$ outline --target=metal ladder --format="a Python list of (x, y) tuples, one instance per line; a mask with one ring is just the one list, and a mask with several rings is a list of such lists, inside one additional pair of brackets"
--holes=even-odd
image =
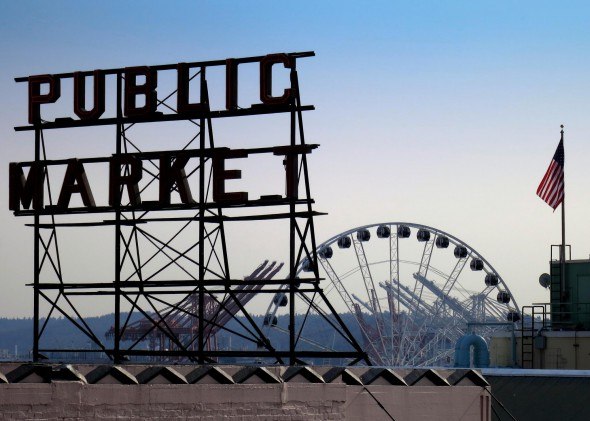
[[(541, 305), (532, 305), (522, 307), (521, 332), (521, 368), (530, 369), (534, 368), (534, 347), (535, 337), (542, 329), (546, 328), (546, 313), (545, 306)], [(540, 320), (535, 319), (540, 316)]]

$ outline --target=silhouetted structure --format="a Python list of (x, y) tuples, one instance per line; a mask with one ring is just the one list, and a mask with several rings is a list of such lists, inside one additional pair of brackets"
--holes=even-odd
[[(352, 364), (368, 358), (320, 289), (315, 240), (313, 200), (310, 191), (307, 157), (318, 145), (306, 144), (301, 113), (314, 107), (301, 105), (296, 60), (314, 55), (313, 51), (203, 62), (111, 69), (16, 78), (16, 82), (29, 82), (29, 125), (14, 130), (35, 132), (35, 160), (11, 164), (11, 208), (15, 214), (34, 217), (34, 361), (44, 358), (42, 353), (87, 352), (82, 349), (50, 349), (41, 341), (52, 316), (62, 315), (87, 336), (94, 346), (117, 362), (135, 356), (184, 357), (200, 363), (213, 362), (217, 357), (262, 358), (288, 364), (304, 363), (307, 358), (344, 358)], [(243, 223), (266, 220), (287, 221), (289, 237), (288, 276), (283, 280), (266, 280), (262, 289), (259, 280), (241, 280), (231, 275), (226, 235), (228, 221)], [(65, 281), (62, 269), (57, 233), (65, 229), (86, 229), (90, 227), (114, 228), (114, 281)], [(278, 146), (232, 149), (214, 144), (212, 120), (220, 118), (269, 114), (286, 113), (289, 117), (289, 142)], [(225, 180), (241, 178), (239, 170), (225, 170), (228, 159), (267, 154), (284, 160), (285, 194), (249, 199), (247, 192), (225, 192)], [(113, 156), (49, 160), (45, 133), (50, 130), (107, 125), (116, 126)], [(278, 350), (244, 307), (247, 295), (279, 293), (286, 295), (289, 313), (289, 346)], [(317, 310), (328, 326), (346, 341), (347, 349), (340, 351), (312, 351), (302, 348), (299, 339), (307, 318), (298, 327), (295, 322), (296, 301), (300, 302), (306, 314)], [(175, 138), (168, 138), (169, 151), (145, 150), (141, 137), (131, 138), (133, 131), (146, 124), (185, 121), (193, 128), (189, 140), (173, 147)], [(115, 315), (112, 332), (112, 347), (101, 340), (103, 333), (93, 331), (82, 314), (88, 304), (75, 301), (83, 297), (97, 299), (111, 296)], [(238, 66), (250, 63), (260, 64), (260, 103), (244, 108), (238, 107)], [(59, 100), (62, 81), (73, 81), (75, 116), (47, 121), (41, 118), (41, 105), (47, 107)], [(109, 165), (109, 204), (95, 203), (84, 166)], [(207, 69), (220, 66), (226, 70), (226, 109), (211, 110)], [(210, 341), (214, 332), (222, 329), (254, 344), (255, 350), (215, 350)], [(178, 88), (164, 98), (158, 97), (158, 74), (175, 71)], [(288, 69), (288, 88), (279, 96), (272, 94), (273, 66)], [(115, 116), (103, 117), (108, 81), (116, 82)], [(50, 169), (66, 166), (59, 197), (55, 200)], [(166, 341), (170, 347), (146, 350), (139, 346), (143, 339), (152, 336)], [(93, 108), (85, 106), (86, 77), (94, 78)], [(56, 217), (77, 214), (85, 217), (58, 223)], [(228, 317), (236, 322), (240, 329), (230, 329), (221, 320)], [(298, 277), (297, 270), (305, 259), (310, 270)], [(140, 325), (131, 320), (134, 314), (144, 318)], [(199, 92), (197, 101), (189, 93), (190, 88)], [(183, 340), (190, 330), (195, 336), (189, 341)], [(287, 209), (282, 212), (269, 212), (270, 207)], [(319, 311), (318, 302), (328, 307), (328, 311)], [(88, 215), (113, 215), (94, 219)], [(86, 236), (84, 248), (92, 241)], [(176, 96), (176, 107), (169, 102)], [(171, 200), (178, 193), (180, 202)]]

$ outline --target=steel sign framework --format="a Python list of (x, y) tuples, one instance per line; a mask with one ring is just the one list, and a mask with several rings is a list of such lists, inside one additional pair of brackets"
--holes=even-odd
[[(29, 126), (14, 127), (18, 131), (35, 132), (35, 160), (10, 164), (10, 206), (16, 216), (32, 216), (34, 236), (34, 332), (33, 361), (37, 361), (49, 355), (67, 355), (102, 352), (116, 363), (135, 358), (183, 358), (199, 363), (213, 363), (228, 356), (244, 362), (262, 358), (286, 364), (304, 364), (312, 358), (338, 358), (350, 364), (370, 361), (321, 289), (317, 264), (310, 264), (311, 271), (300, 276), (296, 272), (302, 261), (317, 262), (314, 222), (313, 200), (311, 196), (307, 157), (317, 146), (305, 142), (302, 113), (314, 107), (301, 104), (296, 60), (314, 55), (313, 51), (173, 65), (128, 68), (16, 78), (29, 84)], [(229, 223), (259, 223), (267, 220), (284, 221), (288, 228), (287, 279), (274, 280), (260, 269), (244, 280), (231, 273), (227, 234)], [(213, 121), (220, 118), (280, 113), (289, 115), (289, 142), (279, 146), (233, 149), (214, 143)], [(85, 273), (89, 279), (71, 281), (62, 268), (62, 233), (68, 230), (85, 231), (84, 247), (92, 249), (92, 233), (97, 229), (114, 229), (113, 257), (114, 275), (113, 280), (96, 280), (90, 267)], [(249, 199), (246, 192), (228, 192), (224, 181), (239, 178), (241, 172), (224, 168), (232, 159), (269, 155), (283, 160), (286, 194)], [(96, 126), (115, 126), (115, 151), (108, 157), (49, 159), (47, 131)], [(267, 336), (260, 322), (245, 306), (248, 294), (278, 294), (287, 296), (289, 345), (280, 347)], [(345, 350), (312, 350), (300, 341), (307, 317), (295, 317), (300, 304), (305, 315), (316, 312), (347, 345)], [(193, 128), (190, 137), (166, 150), (148, 150), (137, 131), (148, 124), (182, 122)], [(46, 345), (43, 338), (54, 317), (66, 318), (92, 345), (89, 349)], [(240, 64), (260, 64), (260, 103), (244, 108), (238, 106), (237, 74)], [(96, 331), (81, 310), (96, 300), (107, 300), (114, 310), (114, 320), (106, 341), (104, 333)], [(73, 80), (75, 117), (62, 117), (49, 121), (41, 119), (41, 109), (59, 101), (62, 83)], [(207, 68), (226, 67), (226, 108), (211, 110)], [(95, 203), (89, 168), (94, 165), (109, 166), (109, 203)], [(251, 345), (244, 349), (216, 349), (213, 336), (222, 331)], [(178, 73), (178, 86), (164, 98), (157, 91), (158, 74), (169, 71)], [(105, 117), (105, 78), (116, 79), (116, 115)], [(272, 78), (274, 65), (288, 72), (288, 88), (280, 95), (273, 95)], [(167, 339), (168, 349), (144, 348), (144, 339), (156, 332)], [(94, 85), (92, 109), (86, 104), (85, 79), (92, 77)], [(65, 175), (58, 194), (54, 180), (60, 172)], [(197, 101), (188, 94), (190, 84), (200, 93)], [(137, 330), (139, 316), (143, 329)], [(151, 194), (156, 200), (145, 200)]]

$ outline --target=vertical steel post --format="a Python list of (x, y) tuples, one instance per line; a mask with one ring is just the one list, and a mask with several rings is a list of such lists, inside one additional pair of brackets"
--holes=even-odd
[[(40, 219), (39, 212), (36, 210), (34, 217), (34, 321), (34, 330), (33, 353), (32, 357), (34, 362), (39, 361), (39, 293), (40, 271), (39, 265), (40, 261), (39, 245), (40, 241)], [(36, 164), (40, 161), (41, 139), (41, 129), (37, 127), (35, 130), (35, 162)], [(42, 176), (45, 177), (45, 169)], [(46, 183), (50, 183), (48, 179)]]
[[(115, 312), (114, 335), (114, 353), (113, 358), (115, 363), (121, 362), (120, 345), (121, 336), (120, 327), (120, 311), (121, 291), (120, 287), (121, 277), (121, 215), (119, 200), (114, 203), (116, 208), (115, 221), (115, 283), (114, 287), (115, 291)], [(121, 122), (122, 116), (122, 74), (117, 72), (117, 106), (116, 145), (116, 156), (119, 157), (121, 153), (122, 134), (123, 126)], [(120, 171), (119, 167), (116, 171)]]
[[(295, 197), (289, 197), (290, 224), (289, 245), (290, 249), (289, 260), (289, 365), (296, 365), (295, 346), (295, 279), (297, 266), (295, 249), (296, 223), (297, 223), (295, 215), (296, 209)], [(291, 97), (290, 128), (290, 144), (292, 147), (296, 145), (296, 109), (295, 96)], [(294, 82), (295, 71), (294, 67), (291, 71), (290, 83), (291, 81), (291, 92), (294, 92)], [(299, 178), (296, 183), (299, 184)]]
[[(199, 238), (198, 259), (199, 268), (198, 303), (198, 363), (203, 365), (204, 361), (205, 342), (204, 331), (204, 318), (205, 314), (204, 309), (205, 302), (204, 298), (205, 290), (204, 284), (205, 278), (205, 229), (204, 225), (205, 221), (205, 180), (206, 176), (205, 167), (205, 159), (204, 152), (206, 147), (205, 143), (206, 139), (206, 121), (203, 115), (200, 120), (199, 146), (200, 150), (199, 163), (199, 230), (198, 234)], [(206, 94), (206, 67), (201, 67), (200, 78), (200, 93), (201, 103), (204, 103)]]

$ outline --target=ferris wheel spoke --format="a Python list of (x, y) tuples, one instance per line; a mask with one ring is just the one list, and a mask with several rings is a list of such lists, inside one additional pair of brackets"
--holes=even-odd
[(428, 273), (434, 245), (436, 239), (436, 235), (432, 235), (430, 239), (425, 242), (424, 248), (421, 259), (420, 267), (418, 273), (424, 277), (426, 277)]
[[(438, 296), (438, 298), (435, 304), (438, 313), (441, 311), (446, 312), (448, 307), (449, 307), (463, 315), (465, 315), (465, 309), (459, 308), (462, 306), (450, 294), (466, 264), (467, 261), (471, 255), (471, 252), (467, 252), (466, 248), (462, 246), (456, 246), (455, 254), (458, 259), (451, 273), (445, 281), (444, 285), (441, 289), (432, 282), (423, 277), (418, 274), (415, 274), (422, 283), (425, 286)], [(463, 249), (464, 255), (457, 255), (457, 251), (460, 247)]]
[(452, 289), (459, 276), (464, 268), (471, 254), (470, 252), (467, 256), (459, 258), (453, 270), (446, 281), (442, 289), (444, 295), (448, 295)]
[[(398, 313), (400, 313), (400, 292), (398, 287), (396, 291), (389, 287), (386, 291), (387, 299), (390, 315), (390, 325), (391, 349), (393, 349), (395, 345), (395, 338), (396, 330), (399, 330), (398, 326)], [(399, 281), (399, 245), (397, 231), (397, 226), (394, 230), (390, 224), (389, 229), (389, 277), (388, 282), (390, 282), (394, 279)]]
[(357, 266), (356, 266), (339, 276), (340, 279), (343, 280), (359, 272), (360, 270), (361, 269)]
[[(434, 245), (437, 237), (436, 233), (431, 234), (429, 230), (419, 229), (417, 236), (419, 241), (423, 241), (425, 242), (419, 266), (418, 273), (425, 278), (429, 270)], [(416, 306), (419, 306), (422, 301), (422, 295), (424, 291), (424, 286), (416, 280), (414, 280), (414, 287), (412, 295), (416, 297)]]
[(351, 297), (331, 264), (327, 259), (322, 257), (318, 254), (319, 260), (331, 283), (334, 287), (338, 293), (345, 304), (349, 312), (352, 313), (354, 312), (353, 303), (352, 297)]
[(389, 280), (394, 279), (399, 280), (399, 244), (398, 240), (397, 229), (393, 230), (390, 225), (389, 248), (389, 264)]
[(352, 238), (355, 252), (357, 257), (358, 264), (361, 272), (367, 295), (369, 301), (368, 302), (369, 306), (372, 310), (376, 324), (378, 339), (381, 343), (383, 351), (386, 350), (384, 330), (384, 326), (383, 313), (378, 299), (377, 298), (375, 286), (366, 255), (364, 247), (361, 241), (353, 236)]
[(353, 238), (353, 242), (355, 251), (357, 258), (359, 268), (362, 275), (363, 280), (365, 288), (370, 305), (374, 313), (380, 313), (381, 309), (378, 301), (373, 300), (375, 288), (371, 272), (366, 255), (362, 242), (357, 239)]
[(486, 286), (486, 288), (482, 291), (482, 295), (483, 294), (487, 296), (493, 291), (497, 289), (495, 286)]
[(505, 321), (504, 317), (506, 316), (505, 312), (506, 308), (504, 307), (494, 299), (489, 297), (486, 297), (486, 310), (493, 314), (495, 316), (499, 319)]

